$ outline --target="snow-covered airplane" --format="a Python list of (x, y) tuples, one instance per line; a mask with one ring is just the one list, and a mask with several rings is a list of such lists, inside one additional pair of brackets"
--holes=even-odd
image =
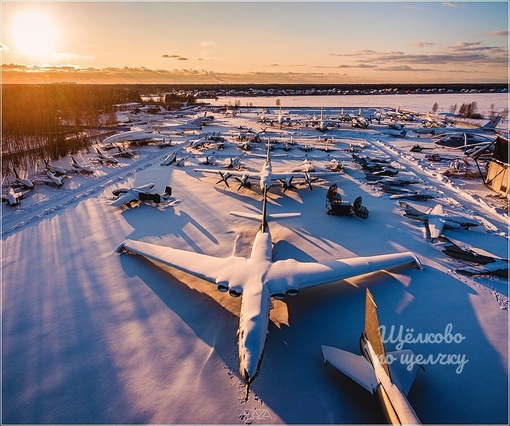
[(399, 205), (404, 211), (404, 215), (413, 219), (425, 222), (428, 228), (432, 240), (433, 239), (437, 239), (442, 233), (444, 228), (447, 229), (469, 228), (479, 226), (479, 222), (461, 215), (451, 215), (444, 211), (442, 205), (438, 204), (433, 208), (428, 209), (425, 211), (421, 211), (403, 201), (399, 201)]
[(271, 126), (278, 125), (279, 128), (282, 129), (283, 125), (291, 126), (294, 124), (298, 124), (301, 122), (298, 120), (292, 119), (290, 116), (286, 115), (282, 112), (282, 108), (280, 105), (279, 114), (275, 117), (268, 117), (264, 111), (262, 113), (260, 116), (260, 121), (265, 124), (269, 124)]
[(140, 201), (146, 202), (151, 201), (156, 204), (166, 200), (171, 196), (172, 192), (171, 188), (167, 186), (163, 194), (155, 193), (150, 192), (154, 185), (153, 183), (150, 183), (139, 187), (127, 188), (120, 188), (113, 191), (113, 195), (118, 197), (112, 204), (113, 206), (128, 205), (133, 202)]
[(138, 128), (134, 128), (128, 131), (116, 134), (108, 137), (104, 139), (103, 144), (109, 144), (119, 142), (129, 142), (150, 140), (159, 139), (164, 139), (165, 136), (156, 131), (146, 129)]
[[(242, 187), (251, 187), (251, 180), (258, 180), (261, 191), (264, 192), (264, 189), (269, 189), (273, 181), (280, 181), (284, 189), (293, 188), (292, 182), (295, 177), (303, 179), (306, 184), (312, 189), (311, 184), (313, 180), (311, 176), (307, 171), (287, 172), (273, 172), (270, 156), (270, 144), (268, 141), (266, 159), (264, 164), (259, 172), (241, 171), (234, 170), (224, 173), (220, 171), (208, 169), (194, 169), (195, 172), (210, 173), (214, 173), (219, 172), (221, 179), (216, 183), (224, 182), (228, 188), (229, 186), (228, 179), (233, 176), (239, 183), (238, 191)], [(324, 172), (328, 174), (334, 174), (331, 172)]]
[(139, 255), (196, 276), (217, 285), (218, 290), (229, 293), (233, 297), (242, 297), (238, 334), (238, 342), (240, 374), (246, 384), (246, 400), (249, 393), (249, 386), (258, 374), (268, 332), (268, 328), (271, 298), (281, 299), (287, 295), (292, 296), (297, 294), (300, 290), (356, 276), (410, 264), (421, 267), (420, 261), (413, 253), (409, 252), (333, 260), (322, 262), (303, 262), (291, 259), (273, 261), (272, 256), (273, 245), (267, 218), (297, 217), (300, 213), (267, 214), (267, 188), (264, 188), (263, 197), (262, 214), (239, 212), (230, 212), (236, 216), (261, 220), (261, 226), (255, 237), (250, 257), (246, 258), (233, 255), (223, 258), (158, 245), (140, 241), (126, 240), (117, 247), (117, 253), (126, 252)]
[(358, 114), (358, 115), (351, 114), (350, 117), (351, 121), (350, 122), (352, 127), (363, 128), (361, 129), (366, 129), (371, 121), (371, 118), (368, 118), (362, 115), (362, 111), (360, 107)]
[(80, 173), (93, 173), (94, 171), (91, 167), (84, 165), (80, 163), (72, 156), (71, 157), (71, 166), (73, 169), (74, 170)]
[(119, 163), (117, 159), (107, 154), (102, 152), (99, 148), (96, 148), (97, 154), (97, 159), (102, 163), (113, 164), (117, 164)]
[(362, 355), (358, 355), (336, 348), (328, 346), (321, 346), (324, 361), (339, 370), (374, 395), (387, 423), (394, 424), (421, 424), (419, 418), (406, 397), (421, 365), (415, 363), (410, 370), (407, 365), (403, 365), (401, 361), (403, 357), (414, 357), (414, 353), (407, 349), (386, 353), (379, 326), (376, 305), (371, 293), (367, 288), (366, 295), (365, 326), (360, 341)]
[(54, 172), (50, 170), (49, 169), (46, 173), (46, 179), (44, 179), (44, 182), (49, 184), (53, 184), (57, 186), (59, 188), (63, 185), (64, 181), (64, 180), (67, 176), (66, 174), (59, 176)]
[(20, 178), (19, 174), (18, 173), (14, 168), (13, 171), (15, 175), (15, 179), (14, 183), (16, 186), (20, 186), (26, 189), (34, 189), (34, 185), (32, 181), (28, 179), (26, 179)]
[(467, 247), (459, 242), (456, 243), (449, 239), (445, 238), (448, 244), (441, 250), (447, 255), (459, 259), (468, 261), (474, 263), (474, 265), (460, 268), (455, 271), (467, 275), (493, 275), (502, 277), (508, 279), (509, 273), (509, 259), (500, 257), (483, 249), (474, 247)]
[(5, 201), (8, 205), (13, 206), (20, 204), (20, 200), (22, 199), (24, 194), (23, 193), (19, 188), (15, 189), (11, 186), (9, 186), (6, 194), (2, 196), (2, 201)]

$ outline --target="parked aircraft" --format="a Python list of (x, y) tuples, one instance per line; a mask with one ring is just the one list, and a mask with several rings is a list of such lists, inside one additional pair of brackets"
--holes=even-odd
[(151, 130), (140, 128), (132, 128), (132, 130), (113, 135), (106, 138), (103, 142), (105, 145), (118, 142), (124, 142), (147, 141), (157, 139), (163, 139), (165, 136), (161, 134), (158, 130)]
[(465, 267), (457, 269), (457, 272), (467, 275), (493, 275), (502, 277), (508, 279), (509, 271), (509, 259), (500, 257), (482, 249), (473, 247), (462, 247), (448, 239), (447, 240), (450, 245), (446, 245), (442, 251), (447, 255), (455, 258), (473, 262), (475, 265)]
[(19, 174), (18, 173), (14, 168), (13, 171), (15, 175), (14, 185), (23, 187), (25, 189), (34, 189), (34, 185), (32, 181), (28, 179), (26, 179), (20, 178)]
[(71, 167), (76, 171), (82, 173), (93, 173), (93, 169), (87, 166), (83, 165), (76, 160), (72, 155), (71, 157)]
[(299, 122), (301, 121), (292, 119), (290, 116), (286, 115), (282, 112), (282, 108), (281, 105), (278, 114), (276, 117), (271, 116), (267, 117), (265, 109), (260, 116), (260, 121), (265, 124), (269, 124), (271, 126), (277, 125), (282, 130), (283, 125), (290, 126), (301, 123)]
[(147, 202), (151, 201), (156, 204), (169, 199), (172, 193), (171, 187), (167, 186), (164, 193), (161, 194), (157, 193), (152, 193), (150, 192), (154, 185), (153, 183), (150, 183), (139, 187), (127, 188), (123, 188), (117, 189), (113, 191), (114, 196), (119, 197), (111, 204), (114, 206), (127, 205), (131, 205), (132, 202), (141, 201)]
[(425, 127), (421, 128), (417, 128), (411, 129), (413, 132), (419, 135), (426, 134), (431, 134), (433, 137), (436, 133), (436, 131), (434, 128), (428, 127)]
[(435, 141), (435, 145), (452, 148), (472, 147), (476, 145), (486, 145), (492, 143), (495, 139), (489, 140), (485, 135), (481, 135), (466, 133), (449, 133), (448, 135), (443, 135)]
[(15, 189), (11, 186), (9, 186), (6, 194), (2, 196), (2, 201), (6, 202), (9, 206), (14, 206), (19, 204), (24, 195), (22, 191), (18, 188), (19, 189)]
[(394, 131), (390, 130), (384, 133), (385, 134), (392, 137), (401, 138), (405, 138), (407, 134), (407, 131), (408, 130), (404, 129), (400, 131)]
[(175, 151), (173, 151), (165, 157), (166, 158), (162, 161), (161, 166), (167, 166), (173, 163), (174, 162), (176, 162), (176, 156), (177, 152)]
[(261, 225), (253, 243), (249, 259), (232, 255), (224, 259), (204, 254), (138, 241), (126, 240), (117, 249), (117, 253), (126, 252), (141, 255), (147, 258), (196, 276), (216, 284), (220, 291), (229, 293), (232, 297), (242, 296), (240, 319), (238, 333), (238, 345), (240, 374), (246, 384), (245, 400), (249, 395), (249, 387), (258, 374), (267, 336), (271, 298), (281, 299), (287, 295), (296, 295), (300, 290), (356, 276), (409, 264), (419, 267), (420, 263), (414, 254), (410, 252), (334, 260), (323, 262), (303, 262), (291, 259), (272, 261), (272, 244), (267, 218), (297, 217), (298, 213), (267, 215), (267, 187), (263, 187), (262, 215), (242, 212), (231, 212), (233, 215), (261, 220)]
[(479, 222), (460, 215), (451, 215), (444, 211), (442, 205), (438, 204), (433, 208), (428, 209), (425, 211), (421, 211), (405, 202), (399, 201), (399, 205), (404, 211), (404, 215), (413, 219), (425, 222), (430, 233), (431, 239), (437, 239), (442, 233), (443, 229), (457, 229), (462, 227), (468, 229), (472, 227), (480, 226)]
[(99, 148), (96, 148), (97, 154), (97, 158), (101, 163), (114, 164), (118, 164), (118, 160), (115, 158), (109, 155), (102, 152), (101, 151)]
[(46, 175), (47, 179), (45, 179), (45, 183), (52, 184), (56, 185), (59, 189), (63, 184), (67, 174), (60, 175), (62, 176), (57, 176), (55, 173), (50, 170), (49, 169), (46, 173)]
[[(224, 182), (228, 188), (229, 186), (228, 179), (233, 177), (240, 183), (238, 190), (242, 187), (251, 187), (251, 180), (258, 180), (261, 191), (268, 190), (273, 181), (279, 181), (282, 183), (284, 190), (293, 187), (292, 182), (295, 177), (302, 178), (307, 185), (312, 189), (311, 185), (312, 179), (308, 172), (278, 172), (276, 173), (272, 171), (272, 165), (270, 157), (270, 144), (268, 140), (266, 159), (261, 171), (257, 172), (243, 171), (239, 171), (233, 170), (225, 173), (219, 172), (221, 179), (216, 183)], [(218, 170), (204, 169), (194, 169), (195, 172), (210, 173), (216, 173)]]
[(439, 128), (443, 128), (447, 126), (446, 121), (441, 121), (436, 118), (430, 116), (429, 112), (428, 111), (426, 115), (422, 120), (422, 125), (425, 127)]
[(407, 349), (386, 353), (380, 330), (377, 312), (377, 306), (370, 291), (366, 288), (365, 325), (360, 340), (360, 347), (362, 355), (357, 355), (343, 350), (328, 346), (321, 346), (324, 361), (339, 370), (374, 395), (387, 423), (394, 424), (422, 424), (406, 397), (421, 366), (417, 363), (411, 366), (406, 366), (402, 364), (403, 357), (415, 358), (414, 352)]
[(60, 175), (65, 176), (67, 173), (66, 169), (57, 165), (54, 165), (50, 163), (47, 161), (45, 161), (46, 165), (46, 169), (52, 173), (52, 174), (56, 174)]
[(350, 116), (351, 120), (350, 122), (352, 127), (355, 127), (365, 129), (367, 128), (371, 119), (364, 116), (363, 117), (361, 109), (360, 107), (358, 114), (358, 115), (351, 114)]

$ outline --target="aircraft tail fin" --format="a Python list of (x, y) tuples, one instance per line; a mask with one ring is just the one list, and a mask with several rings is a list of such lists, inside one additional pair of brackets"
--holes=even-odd
[(487, 130), (495, 130), (502, 118), (501, 116), (496, 116), (492, 118), (491, 119), (491, 120), (481, 127), (482, 129)]
[(380, 331), (377, 313), (377, 306), (369, 289), (366, 289), (365, 325), (364, 334), (374, 351), (379, 360), (382, 367), (391, 379), (390, 371), (386, 359), (386, 353)]

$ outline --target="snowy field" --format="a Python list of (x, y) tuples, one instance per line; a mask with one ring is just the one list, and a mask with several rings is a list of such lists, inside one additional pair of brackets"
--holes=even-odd
[[(238, 148), (239, 125), (259, 132), (264, 126), (257, 120), (261, 109), (256, 107), (232, 118), (215, 112), (215, 120), (202, 131), (219, 132), (228, 139), (223, 150), (192, 150), (188, 146), (194, 135), (173, 136), (173, 147), (131, 146), (138, 156), (111, 167), (95, 162), (93, 149), (75, 157), (95, 169), (91, 176), (72, 174), (61, 188), (40, 185), (16, 207), (2, 205), (2, 423), (69, 423), (172, 423), (270, 424), (275, 423), (381, 423), (381, 418), (374, 397), (322, 360), (321, 345), (333, 346), (359, 354), (359, 337), (363, 329), (365, 289), (369, 288), (377, 301), (380, 324), (406, 333), (461, 334), (462, 341), (438, 344), (409, 342), (403, 346), (428, 359), (407, 397), (423, 423), (508, 424), (508, 283), (501, 277), (467, 277), (454, 271), (469, 264), (443, 255), (442, 246), (427, 239), (424, 224), (404, 217), (397, 202), (371, 185), (347, 148), (360, 148), (359, 154), (389, 159), (402, 175), (420, 179), (422, 188), (435, 189), (438, 199), (409, 202), (427, 209), (438, 203), (451, 211), (479, 221), (482, 225), (468, 230), (445, 230), (444, 235), (462, 244), (484, 249), (507, 259), (508, 219), (491, 191), (478, 181), (442, 176), (447, 163), (434, 163), (425, 159), (432, 151), (455, 157), (460, 152), (444, 149), (412, 153), (409, 148), (416, 144), (433, 148), (433, 140), (413, 133), (402, 139), (389, 136), (387, 124), (371, 124), (368, 129), (357, 129), (344, 125), (323, 135), (312, 128), (268, 127), (263, 137), (312, 146), (319, 136), (334, 137), (334, 151), (328, 154), (316, 148), (309, 152), (317, 169), (327, 168), (332, 157), (344, 163), (344, 171), (313, 182), (313, 192), (305, 185), (296, 190), (270, 189), (269, 212), (300, 212), (302, 217), (270, 223), (275, 259), (295, 258), (301, 261), (319, 261), (406, 251), (413, 251), (425, 265), (423, 269), (406, 268), (367, 275), (300, 292), (298, 296), (273, 302), (268, 338), (259, 376), (254, 381), (247, 403), (239, 371), (236, 339), (240, 302), (209, 283), (136, 256), (118, 255), (114, 249), (127, 238), (223, 257), (234, 252), (247, 257), (259, 223), (229, 215), (229, 210), (259, 211), (262, 197), (256, 185), (238, 190), (234, 179), (227, 189), (218, 176), (193, 172), (197, 166), (223, 170), (220, 164), (239, 154), (246, 169), (259, 171), (263, 163), (264, 143), (245, 153)], [(143, 203), (133, 208), (112, 206), (114, 189), (151, 183), (159, 193), (171, 185), (174, 198), (157, 206)], [(352, 201), (360, 194), (370, 214), (368, 219), (327, 215), (325, 191), (336, 182), (344, 197)], [(272, 151), (273, 170), (288, 170), (298, 166), (306, 154), (295, 146), (289, 153), (277, 147)], [(376, 97), (374, 104), (427, 111), (433, 103), (410, 97), (383, 105), (390, 97)], [(168, 154), (178, 148), (177, 159), (191, 154), (183, 167), (159, 165)], [(300, 106), (318, 107), (324, 98), (302, 99)], [(214, 152), (219, 165), (206, 167), (200, 163)], [(506, 95), (497, 99), (496, 110), (506, 108)], [(69, 169), (69, 157), (54, 163)], [(386, 342), (386, 350), (394, 350), (399, 341)], [(420, 123), (409, 123), (406, 128), (420, 127)], [(471, 94), (462, 102), (473, 102)]]

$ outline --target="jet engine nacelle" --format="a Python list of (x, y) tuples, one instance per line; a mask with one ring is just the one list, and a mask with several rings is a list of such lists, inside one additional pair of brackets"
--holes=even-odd
[(229, 289), (229, 294), (230, 296), (235, 298), (241, 296), (242, 293), (240, 288), (237, 288), (233, 287)]
[(223, 284), (219, 283), (221, 284), (218, 284), (218, 290), (221, 292), (227, 292), (229, 289), (227, 285)]
[(288, 291), (287, 289), (286, 295), (291, 296), (292, 296), (292, 297), (297, 295), (298, 294), (298, 290), (296, 289), (289, 289)]

